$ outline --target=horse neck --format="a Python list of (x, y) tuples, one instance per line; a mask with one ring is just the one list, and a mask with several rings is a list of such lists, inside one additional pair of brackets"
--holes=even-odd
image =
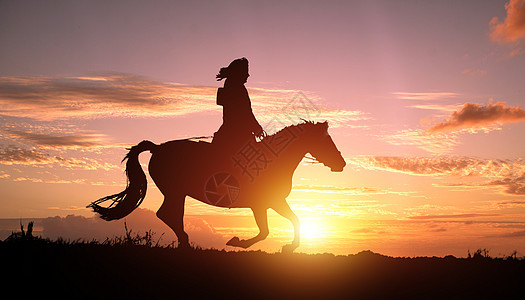
[[(286, 169), (290, 172), (293, 173), (307, 152), (307, 143), (305, 135), (302, 129), (293, 128), (291, 132), (287, 132), (294, 135), (293, 139), (282, 151), (277, 158), (278, 164)], [(279, 134), (286, 134), (284, 131)]]

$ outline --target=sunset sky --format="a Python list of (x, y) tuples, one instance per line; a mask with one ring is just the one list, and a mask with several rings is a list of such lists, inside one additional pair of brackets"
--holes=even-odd
[[(127, 182), (121, 162), (128, 147), (146, 139), (157, 143), (187, 137), (212, 135), (222, 123), (222, 108), (215, 104), (216, 90), (223, 84), (214, 80), (218, 70), (237, 58), (248, 57), (251, 75), (247, 83), (255, 116), (268, 131), (300, 121), (285, 114), (288, 103), (307, 103), (300, 115), (314, 121), (328, 121), (332, 138), (348, 163), (343, 173), (333, 173), (327, 168), (304, 160), (295, 173), (289, 203), (303, 223), (301, 252), (348, 254), (368, 249), (391, 256), (448, 255), (463, 256), (480, 248), (489, 249), (493, 255), (525, 254), (525, 16), (525, 0), (419, 1), (360, 1), (0, 1), (0, 219), (40, 219), (36, 230), (51, 237), (67, 229), (67, 237), (90, 237), (116, 232), (117, 225), (99, 220), (84, 206), (101, 197), (121, 191)], [(192, 241), (201, 246), (221, 248), (234, 235), (246, 238), (258, 232), (249, 209), (217, 209), (189, 198), (186, 202), (186, 228)], [(128, 217), (128, 222), (159, 231), (170, 229), (152, 220), (163, 199), (149, 177), (149, 192), (141, 208)], [(276, 252), (292, 238), (292, 227), (287, 220), (270, 213), (270, 237), (253, 248)], [(0, 220), (1, 239), (12, 230)], [(150, 154), (140, 155), (145, 169)]]

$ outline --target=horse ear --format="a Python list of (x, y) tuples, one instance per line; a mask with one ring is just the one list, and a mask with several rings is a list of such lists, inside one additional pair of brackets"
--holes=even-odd
[(328, 121), (325, 121), (321, 123), (324, 129), (325, 128), (327, 130), (329, 126), (328, 123)]

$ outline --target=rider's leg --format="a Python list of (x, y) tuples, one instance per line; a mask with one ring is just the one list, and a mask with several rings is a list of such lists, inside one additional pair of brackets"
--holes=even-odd
[(289, 219), (293, 225), (294, 229), (294, 238), (291, 244), (283, 247), (283, 251), (291, 251), (295, 250), (299, 246), (300, 242), (300, 223), (298, 218), (295, 214), (291, 209), (285, 199), (273, 205), (271, 208), (279, 214), (285, 218)]
[(184, 226), (183, 222), (185, 199), (185, 195), (178, 196), (166, 196), (163, 203), (158, 211), (156, 215), (174, 231), (177, 236), (179, 247), (185, 248), (189, 247), (188, 235), (184, 230)]
[(267, 218), (267, 208), (252, 208), (252, 209), (256, 223), (259, 229), (259, 234), (252, 238), (245, 240), (241, 240), (237, 237), (232, 238), (231, 240), (227, 242), (227, 245), (237, 247), (247, 248), (259, 241), (264, 240), (268, 236), (269, 232)]

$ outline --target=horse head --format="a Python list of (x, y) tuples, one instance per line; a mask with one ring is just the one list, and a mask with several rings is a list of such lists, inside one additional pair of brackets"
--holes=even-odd
[(306, 133), (309, 143), (308, 152), (319, 162), (330, 168), (334, 172), (342, 172), (346, 164), (346, 163), (340, 152), (337, 148), (328, 132), (328, 122), (317, 123), (309, 122), (304, 123), (307, 128)]

